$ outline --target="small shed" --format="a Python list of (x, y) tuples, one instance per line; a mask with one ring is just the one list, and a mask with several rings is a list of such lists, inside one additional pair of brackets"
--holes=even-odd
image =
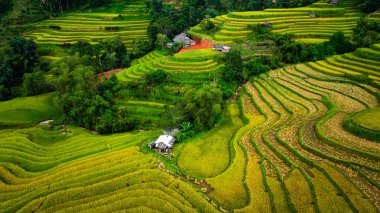
[(222, 52), (225, 53), (226, 53), (230, 51), (231, 47), (227, 46), (223, 46)]
[(226, 53), (230, 51), (231, 47), (221, 44), (216, 44), (215, 46), (214, 44), (214, 49), (220, 52)]
[(148, 147), (152, 149), (157, 149), (161, 151), (167, 152), (171, 150), (173, 147), (174, 141), (175, 143), (175, 138), (173, 136), (169, 135), (162, 135), (155, 141), (153, 141), (148, 144)]
[(330, 0), (330, 4), (335, 5), (337, 5), (339, 1), (340, 0)]

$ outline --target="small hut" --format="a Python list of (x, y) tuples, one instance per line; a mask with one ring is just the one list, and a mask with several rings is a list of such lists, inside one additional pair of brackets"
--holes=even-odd
[(148, 147), (152, 149), (156, 149), (160, 151), (161, 152), (168, 152), (172, 150), (174, 142), (175, 142), (175, 138), (173, 136), (169, 135), (161, 135), (156, 141), (152, 141), (152, 142), (148, 144)]
[(226, 53), (230, 51), (231, 47), (221, 44), (216, 44), (215, 46), (214, 44), (214, 49), (220, 52)]

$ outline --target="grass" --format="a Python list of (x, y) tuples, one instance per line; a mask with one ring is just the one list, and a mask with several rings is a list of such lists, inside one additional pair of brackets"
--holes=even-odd
[(358, 125), (365, 128), (375, 131), (380, 131), (380, 122), (379, 124), (380, 116), (380, 108), (373, 108), (375, 109), (368, 110), (360, 113), (353, 118), (353, 122)]
[(222, 121), (211, 131), (201, 135), (196, 138), (186, 142), (182, 145), (183, 147), (178, 155), (178, 166), (187, 173), (193, 176), (202, 178), (215, 176), (223, 172), (229, 164), (231, 160), (229, 157), (229, 144), (235, 133), (243, 124), (239, 117), (239, 111), (236, 106), (229, 106)]
[(18, 98), (8, 101), (0, 102), (0, 126), (5, 126), (34, 124), (45, 120), (58, 118), (60, 115), (60, 113), (53, 103), (53, 96), (55, 96), (51, 93), (37, 96), (22, 98)]

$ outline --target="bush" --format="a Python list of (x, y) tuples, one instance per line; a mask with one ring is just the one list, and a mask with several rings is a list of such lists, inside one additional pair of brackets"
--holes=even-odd
[(267, 72), (271, 69), (270, 68), (268, 65), (264, 65), (263, 63), (263, 59), (262, 58), (259, 58), (251, 60), (245, 64), (245, 68), (246, 78), (247, 79), (252, 76), (256, 76), (262, 73)]
[(232, 50), (225, 54), (225, 65), (222, 72), (222, 80), (228, 83), (235, 83), (239, 84), (243, 82), (244, 78), (243, 73), (244, 66), (242, 57), (241, 56), (241, 52), (236, 50)]
[(57, 30), (61, 30), (61, 27), (59, 26), (53, 25), (49, 25), (49, 28), (52, 29)]
[(169, 50), (170, 54), (174, 54), (178, 52), (184, 47), (184, 43), (178, 42), (175, 43), (171, 46)]
[(106, 31), (110, 32), (119, 31), (120, 30), (119, 26), (107, 26), (103, 29)]
[(27, 96), (32, 96), (41, 94), (53, 91), (53, 87), (47, 83), (45, 75), (42, 71), (37, 69), (32, 73), (25, 73), (23, 79), (23, 87), (24, 95)]
[(206, 17), (205, 19), (201, 21), (200, 26), (204, 31), (210, 31), (214, 29), (215, 28), (215, 24), (210, 20), (210, 17)]
[(151, 72), (147, 74), (146, 79), (146, 83), (151, 86), (157, 85), (162, 83), (167, 79), (168, 75), (165, 71), (161, 69), (157, 69), (156, 71)]

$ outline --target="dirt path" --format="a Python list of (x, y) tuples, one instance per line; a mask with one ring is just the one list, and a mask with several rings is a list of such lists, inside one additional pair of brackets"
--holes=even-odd
[(113, 74), (117, 73), (123, 70), (123, 68), (119, 68), (117, 69), (116, 69), (105, 72), (97, 74), (97, 75), (100, 79), (101, 77), (110, 78), (112, 74)]

